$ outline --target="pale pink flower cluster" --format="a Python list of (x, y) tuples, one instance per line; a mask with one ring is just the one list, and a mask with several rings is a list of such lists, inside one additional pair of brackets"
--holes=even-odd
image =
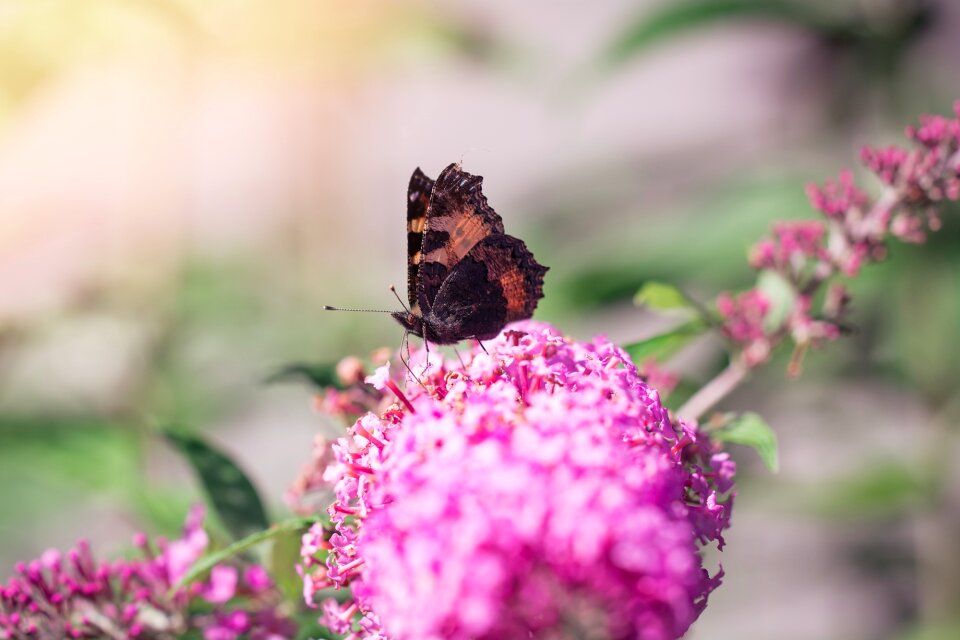
[(783, 221), (775, 224), (773, 230), (774, 237), (762, 240), (753, 247), (750, 258), (751, 265), (756, 269), (775, 269), (790, 273), (795, 277), (801, 277), (805, 268), (809, 266), (811, 259), (828, 259), (828, 252), (822, 244), (825, 233), (825, 225), (819, 221)]
[(750, 262), (755, 269), (774, 272), (792, 289), (793, 298), (786, 313), (772, 322), (769, 317), (772, 302), (761, 285), (735, 297), (724, 293), (716, 300), (725, 336), (738, 347), (741, 362), (750, 369), (764, 362), (778, 343), (789, 337), (796, 346), (793, 367), (799, 368), (799, 358), (808, 347), (839, 337), (848, 305), (848, 296), (842, 285), (833, 282), (818, 308), (812, 302), (821, 285), (838, 275), (854, 278), (865, 263), (883, 259), (886, 253), (885, 243), (891, 236), (907, 242), (923, 242), (928, 231), (940, 228), (938, 205), (944, 200), (960, 199), (960, 101), (955, 106), (956, 117), (928, 115), (921, 117), (920, 125), (907, 127), (906, 134), (914, 144), (908, 149), (892, 146), (880, 149), (865, 147), (860, 154), (863, 162), (886, 185), (883, 195), (873, 200), (855, 182), (851, 171), (843, 171), (836, 181), (827, 181), (823, 186), (811, 185), (806, 189), (812, 206), (825, 216), (822, 220), (777, 223), (771, 236), (758, 242), (751, 251)]
[(681, 380), (680, 376), (676, 373), (660, 365), (655, 358), (649, 358), (637, 365), (639, 377), (649, 386), (655, 389), (664, 397), (669, 396), (676, 388), (679, 384)]
[(725, 336), (741, 346), (744, 359), (750, 363), (763, 362), (768, 358), (773, 345), (764, 327), (765, 319), (770, 309), (770, 303), (765, 295), (758, 289), (752, 289), (735, 296), (725, 292), (718, 296), (716, 303), (717, 310), (723, 320), (722, 330)]
[(275, 610), (279, 596), (263, 568), (257, 565), (248, 566), (242, 574), (236, 566), (216, 565), (207, 579), (181, 588), (178, 583), (207, 549), (209, 539), (202, 526), (203, 510), (195, 507), (188, 518), (182, 538), (171, 541), (160, 539), (153, 546), (142, 533), (135, 536), (134, 542), (141, 552), (140, 558), (110, 562), (95, 560), (87, 542), (82, 541), (66, 554), (50, 549), (37, 560), (16, 565), (14, 577), (0, 587), (0, 639), (61, 640), (67, 638), (116, 638), (145, 639), (174, 638), (190, 631), (200, 632), (205, 640), (236, 640), (241, 637), (257, 640), (280, 640), (291, 637), (296, 631), (295, 625)]
[(455, 359), (415, 351), (409, 364), (420, 380), (408, 382), (404, 393), (385, 367), (367, 380), (400, 396), (398, 405), (361, 417), (333, 447), (335, 458), (324, 475), (335, 488), (336, 501), (328, 508), (336, 529), (331, 536), (318, 525), (303, 537), (305, 598), (313, 604), (324, 587), (350, 587), (352, 596), (346, 603), (324, 602), (324, 623), (350, 638), (406, 640), (569, 638), (595, 637), (657, 640), (679, 638), (697, 617), (722, 576), (704, 569), (701, 548), (714, 541), (721, 548), (732, 505), (734, 464), (691, 425), (672, 422), (655, 391), (643, 382), (625, 352), (605, 339), (578, 344), (543, 323), (523, 322)]

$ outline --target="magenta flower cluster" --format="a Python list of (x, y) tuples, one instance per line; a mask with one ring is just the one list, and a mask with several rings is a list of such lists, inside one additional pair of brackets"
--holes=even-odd
[(737, 296), (725, 293), (716, 300), (724, 335), (738, 347), (741, 362), (749, 369), (766, 361), (776, 344), (789, 337), (796, 345), (794, 368), (799, 367), (799, 358), (807, 348), (839, 337), (848, 305), (848, 295), (842, 284), (833, 281), (815, 308), (814, 297), (820, 287), (838, 275), (854, 278), (865, 263), (885, 257), (885, 242), (890, 236), (907, 242), (924, 242), (927, 231), (939, 229), (938, 205), (945, 200), (960, 199), (960, 101), (954, 106), (955, 117), (923, 115), (919, 125), (907, 127), (906, 134), (913, 147), (864, 148), (861, 152), (862, 163), (880, 178), (886, 190), (875, 200), (856, 185), (852, 172), (843, 170), (838, 179), (821, 186), (811, 185), (806, 189), (812, 206), (824, 216), (819, 220), (777, 223), (771, 237), (762, 240), (751, 249), (751, 264), (756, 270), (772, 272), (791, 288), (793, 298), (782, 318), (770, 318), (773, 301), (761, 285)]
[(241, 574), (237, 567), (225, 565), (215, 566), (208, 579), (185, 587), (177, 587), (178, 582), (207, 549), (208, 537), (202, 526), (203, 510), (195, 507), (188, 518), (182, 537), (171, 542), (159, 538), (153, 546), (143, 534), (137, 534), (134, 541), (141, 554), (139, 558), (109, 562), (95, 559), (87, 542), (83, 541), (65, 554), (49, 549), (37, 560), (16, 565), (14, 577), (0, 587), (0, 640), (119, 639), (157, 640), (178, 638), (188, 631), (200, 631), (205, 640), (282, 640), (295, 634), (295, 626), (276, 611), (278, 595), (264, 569), (257, 565), (248, 566)]
[(680, 637), (701, 612), (723, 572), (704, 569), (701, 547), (714, 541), (721, 549), (732, 506), (734, 464), (692, 425), (672, 422), (654, 389), (644, 384), (625, 352), (605, 339), (576, 343), (543, 323), (523, 322), (455, 359), (414, 351), (410, 365), (418, 378), (402, 390), (385, 365), (367, 380), (400, 402), (362, 416), (335, 445), (323, 477), (335, 487), (335, 502), (328, 508), (336, 529), (330, 537), (319, 525), (304, 537), (302, 570), (306, 600), (314, 605), (321, 589), (350, 586), (352, 597), (344, 605), (326, 599), (323, 620), (333, 631), (355, 638), (400, 640), (605, 637), (662, 640)]

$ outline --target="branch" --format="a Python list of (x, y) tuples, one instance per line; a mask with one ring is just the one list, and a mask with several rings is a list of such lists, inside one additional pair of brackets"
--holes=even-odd
[(750, 369), (740, 358), (734, 358), (726, 368), (692, 396), (678, 409), (677, 413), (680, 418), (686, 420), (698, 420), (707, 412), (739, 386), (748, 376)]

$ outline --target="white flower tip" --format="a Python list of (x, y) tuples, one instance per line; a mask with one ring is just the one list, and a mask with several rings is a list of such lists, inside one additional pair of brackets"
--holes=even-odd
[(364, 382), (373, 386), (379, 390), (383, 390), (386, 386), (387, 382), (390, 378), (389, 366), (389, 362), (377, 368), (373, 374), (365, 377)]

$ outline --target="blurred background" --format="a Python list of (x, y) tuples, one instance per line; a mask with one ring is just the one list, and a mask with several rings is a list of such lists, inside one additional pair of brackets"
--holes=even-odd
[[(321, 313), (322, 304), (394, 309), (388, 284), (405, 285), (405, 191), (414, 166), (434, 177), (450, 161), (485, 177), (485, 192), (511, 233), (523, 237), (550, 271), (538, 316), (581, 338), (602, 332), (621, 342), (644, 337), (673, 322), (632, 306), (631, 296), (647, 279), (677, 283), (707, 302), (722, 288), (745, 288), (754, 281), (745, 252), (776, 219), (813, 217), (802, 188), (855, 163), (861, 143), (903, 142), (902, 127), (924, 111), (948, 112), (960, 90), (960, 3), (943, 0), (610, 0), (604, 2), (472, 0), (286, 0), (1, 0), (0, 22), (0, 575), (9, 575), (14, 562), (85, 536), (102, 552), (121, 552), (136, 529), (175, 534), (187, 506), (201, 495), (186, 465), (150, 429), (157, 423), (196, 429), (234, 457), (257, 483), (274, 517), (286, 513), (281, 496), (310, 454), (313, 434), (337, 428), (312, 409), (308, 385), (264, 385), (268, 374), (289, 362), (328, 362), (400, 343), (401, 329), (385, 315)], [(767, 366), (724, 405), (760, 412), (780, 435), (781, 471), (770, 475), (750, 450), (733, 448), (741, 470), (734, 522), (722, 559), (727, 578), (688, 637), (751, 640), (960, 638), (960, 348), (960, 221), (955, 208), (926, 246), (891, 246), (890, 259), (853, 281), (855, 334), (808, 358), (800, 381), (786, 379), (784, 358)], [(696, 384), (724, 365), (718, 341), (708, 338), (690, 346), (672, 364)]]

